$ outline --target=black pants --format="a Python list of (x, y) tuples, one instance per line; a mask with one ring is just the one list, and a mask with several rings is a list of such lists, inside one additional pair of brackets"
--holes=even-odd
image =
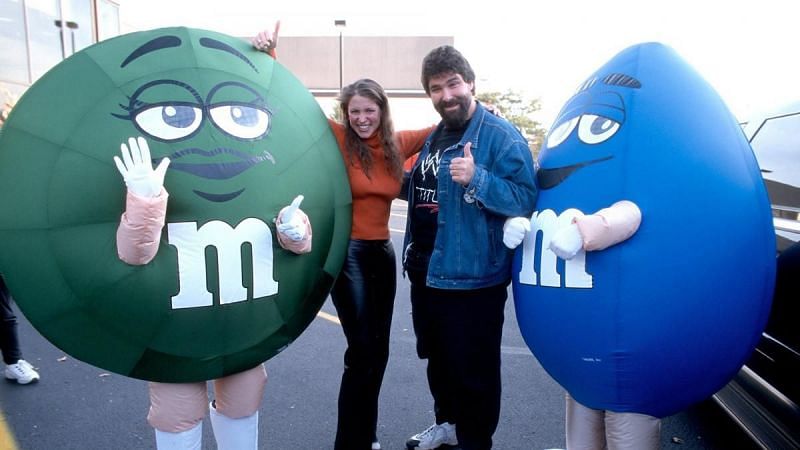
[(396, 261), (391, 240), (372, 241), (351, 239), (342, 271), (331, 292), (333, 302), (337, 310), (348, 345), (344, 358), (344, 366), (338, 402), (338, 421), (335, 448), (339, 450), (368, 450), (376, 436), (379, 394), (389, 355), (389, 338), (396, 287)]
[(2, 353), (3, 361), (7, 364), (14, 364), (22, 358), (17, 333), (17, 319), (11, 307), (11, 296), (2, 277), (0, 277), (0, 350)]
[(417, 339), (417, 353), (420, 358), (428, 359), (427, 376), (433, 398), (437, 423), (449, 422), (457, 424), (456, 431), (460, 447), (464, 450), (486, 450), (492, 448), (492, 436), (495, 431), (499, 420), (501, 389), (500, 367), (501, 361), (500, 351), (505, 302), (507, 298), (507, 283), (486, 288), (466, 290), (454, 290), (430, 288), (425, 285), (425, 272), (410, 270), (412, 313), (414, 328)]

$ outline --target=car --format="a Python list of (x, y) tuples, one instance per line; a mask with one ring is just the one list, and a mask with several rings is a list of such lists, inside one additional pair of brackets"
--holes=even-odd
[[(759, 446), (770, 449), (800, 449), (800, 242), (800, 134), (800, 100), (753, 117), (741, 125), (758, 161), (770, 200), (776, 236), (777, 276), (771, 311), (766, 327), (752, 355), (733, 380), (713, 396), (714, 400), (732, 417)], [(747, 261), (742, 261), (742, 276), (747, 276)]]

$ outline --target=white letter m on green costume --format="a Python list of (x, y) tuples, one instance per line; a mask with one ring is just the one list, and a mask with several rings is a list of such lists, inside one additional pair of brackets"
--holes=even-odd
[(220, 303), (225, 304), (239, 302), (247, 300), (247, 288), (243, 286), (242, 269), (243, 265), (241, 248), (244, 243), (250, 243), (252, 248), (252, 261), (253, 299), (278, 294), (278, 283), (274, 280), (273, 267), (272, 234), (268, 225), (257, 218), (248, 218), (239, 223), (235, 228), (221, 221), (210, 221), (198, 229), (196, 222), (176, 223), (168, 223), (168, 240), (177, 250), (179, 282), (179, 293), (172, 298), (172, 309), (213, 306), (213, 295), (207, 288), (205, 249), (208, 245), (215, 247), (218, 254), (218, 271)]

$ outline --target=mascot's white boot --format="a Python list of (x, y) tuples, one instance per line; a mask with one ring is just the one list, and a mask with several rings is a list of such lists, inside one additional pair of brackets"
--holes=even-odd
[(202, 421), (194, 427), (188, 430), (181, 432), (167, 432), (155, 429), (156, 445), (158, 450), (200, 450), (202, 441)]
[(212, 403), (210, 406), (210, 416), (211, 422), (218, 448), (218, 450), (257, 450), (258, 446), (258, 411), (249, 416), (237, 419), (232, 419), (218, 412)]

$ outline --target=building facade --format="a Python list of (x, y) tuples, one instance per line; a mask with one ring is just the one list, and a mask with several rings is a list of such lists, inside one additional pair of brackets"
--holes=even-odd
[(381, 84), (389, 95), (395, 129), (423, 128), (439, 121), (439, 116), (433, 108), (421, 84), (420, 78), (421, 63), (425, 55), (433, 48), (446, 44), (453, 45), (453, 36), (343, 36), (283, 37), (279, 40), (278, 59), (314, 94), (326, 115), (333, 115), (336, 107), (336, 100), (342, 84), (346, 85), (361, 78), (370, 78)]
[(120, 31), (119, 6), (118, 1), (108, 0), (0, 0), (0, 74), (0, 107), (17, 97), (29, 86), (52, 67), (70, 55), (98, 41), (118, 35)]
[[(336, 107), (336, 98), (342, 86), (361, 78), (371, 78), (383, 85), (389, 95), (396, 129), (421, 128), (436, 122), (438, 118), (420, 84), (420, 67), (422, 59), (432, 48), (445, 44), (453, 44), (453, 36), (340, 36), (281, 36), (278, 54), (280, 63), (286, 66), (314, 94), (326, 115), (333, 115)], [(120, 34), (120, 0), (0, 0), (0, 110), (12, 104), (26, 89), (51, 68), (74, 53), (94, 43)]]

